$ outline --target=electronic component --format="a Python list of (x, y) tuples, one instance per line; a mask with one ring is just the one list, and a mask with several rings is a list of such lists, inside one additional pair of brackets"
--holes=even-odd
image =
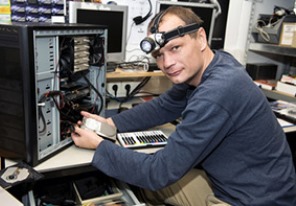
[(167, 136), (160, 130), (153, 130), (149, 131), (143, 131), (135, 132), (119, 133), (117, 134), (117, 138), (119, 142), (123, 147), (128, 148), (137, 148), (154, 147), (158, 147), (165, 146), (167, 143)]
[(25, 163), (23, 162), (19, 162), (19, 163), (9, 166), (5, 168), (0, 171), (0, 187), (2, 187), (5, 189), (9, 189), (9, 188), (24, 182), (36, 181), (42, 178), (44, 176), (43, 175), (34, 170), (34, 169)]
[(106, 58), (108, 62), (125, 62), (126, 47), (127, 43), (128, 13), (128, 6), (124, 5), (103, 4), (99, 4), (95, 2), (90, 2), (68, 1), (69, 23), (80, 23), (100, 25), (106, 25), (108, 28), (107, 48), (106, 53)]
[(201, 26), (201, 24), (195, 24), (197, 23), (187, 25), (185, 26), (180, 26), (177, 28), (173, 30), (166, 32), (158, 32), (158, 24), (162, 17), (162, 14), (155, 19), (155, 23), (151, 30), (152, 35), (149, 36), (143, 39), (140, 43), (140, 48), (141, 48), (143, 52), (147, 53), (147, 54), (151, 52), (161, 48), (162, 47), (171, 40), (193, 32), (198, 30)]
[(115, 142), (116, 140), (116, 136), (117, 132), (116, 128), (111, 126), (108, 124), (104, 122), (101, 122), (91, 118), (86, 118), (84, 117), (82, 121), (81, 129), (82, 128), (87, 129), (93, 131), (100, 136), (104, 138)]

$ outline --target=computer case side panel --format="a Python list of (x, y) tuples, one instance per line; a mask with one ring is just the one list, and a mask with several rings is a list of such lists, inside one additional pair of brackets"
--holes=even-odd
[[(25, 125), (25, 110), (24, 99), (26, 88), (24, 79), (24, 70), (28, 65), (29, 53), (23, 50), (27, 47), (27, 39), (23, 39), (26, 35), (22, 29), (20, 28), (8, 26), (2, 26), (0, 30), (0, 45), (1, 61), (0, 92), (0, 118), (2, 123), (0, 127), (1, 133), (1, 156), (6, 157), (19, 158), (27, 155), (26, 144), (26, 133), (27, 133)], [(25, 74), (26, 76), (30, 76), (30, 74)]]
[(37, 143), (38, 139), (35, 137), (38, 137), (37, 132), (37, 126), (36, 115), (37, 117), (36, 109), (37, 107), (35, 99), (36, 99), (36, 87), (34, 57), (34, 48), (32, 32), (32, 28), (25, 26), (20, 28), (22, 31), (22, 35), (20, 36), (21, 42), (20, 40), (21, 61), (23, 66), (21, 70), (22, 74), (23, 82), (23, 107), (24, 123), (23, 121), (25, 132), (25, 137), (24, 141), (26, 152), (25, 159), (29, 164), (33, 165), (37, 164), (37, 156), (36, 158), (37, 150)]

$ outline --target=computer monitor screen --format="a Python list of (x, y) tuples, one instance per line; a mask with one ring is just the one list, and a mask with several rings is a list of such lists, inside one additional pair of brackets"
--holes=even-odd
[(211, 44), (215, 20), (215, 12), (214, 5), (210, 4), (201, 3), (183, 2), (163, 1), (158, 1), (156, 9), (157, 9), (157, 12), (164, 10), (171, 6), (176, 5), (181, 6), (192, 9), (193, 12), (195, 13), (204, 21), (203, 26), (207, 34), (207, 36), (209, 44)]
[(125, 60), (126, 41), (128, 8), (127, 6), (112, 5), (108, 5), (96, 3), (86, 2), (69, 2), (69, 23), (81, 23), (102, 25), (106, 25), (108, 27), (107, 58), (107, 62), (121, 62)]

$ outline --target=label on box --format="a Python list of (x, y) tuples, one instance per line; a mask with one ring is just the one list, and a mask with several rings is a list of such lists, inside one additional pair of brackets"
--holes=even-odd
[(280, 41), (280, 45), (285, 46), (292, 46), (293, 39), (294, 35), (294, 33), (296, 30), (296, 23), (283, 23), (282, 28), (281, 36)]

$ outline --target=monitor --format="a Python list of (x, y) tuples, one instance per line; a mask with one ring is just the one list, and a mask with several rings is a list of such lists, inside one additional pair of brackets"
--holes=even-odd
[(156, 7), (157, 14), (160, 11), (164, 10), (171, 6), (176, 5), (181, 6), (192, 9), (193, 12), (195, 13), (204, 21), (203, 26), (206, 32), (209, 44), (211, 45), (211, 42), (214, 28), (215, 18), (215, 8), (213, 4), (200, 3), (192, 2), (184, 2), (166, 1), (158, 1)]
[(128, 10), (128, 6), (110, 5), (88, 2), (79, 2), (69, 1), (69, 23), (85, 23), (90, 24), (105, 25), (108, 27), (107, 44), (107, 63), (114, 62), (123, 62), (125, 59), (126, 46), (127, 32)]

